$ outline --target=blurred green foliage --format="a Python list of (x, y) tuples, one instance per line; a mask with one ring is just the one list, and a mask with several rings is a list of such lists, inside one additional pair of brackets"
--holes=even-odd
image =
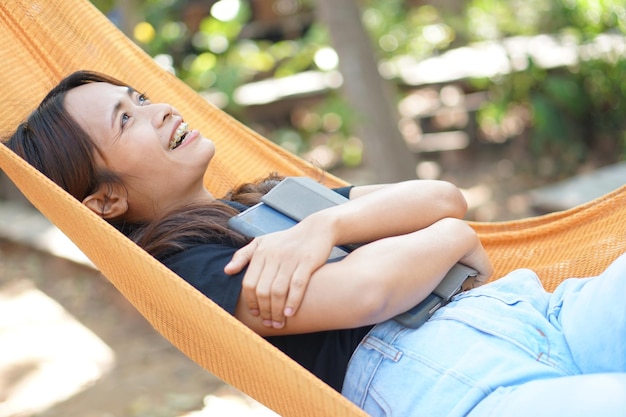
[[(320, 51), (328, 51), (329, 37), (322, 24), (314, 19), (314, 0), (291, 0), (273, 1), (277, 19), (293, 21), (300, 17), (298, 31), (276, 33), (275, 27), (269, 26), (264, 35), (249, 29), (258, 23), (251, 2), (243, 0), (197, 1), (183, 0), (140, 0), (140, 19), (131, 35), (146, 51), (193, 88), (209, 97), (226, 111), (246, 122), (246, 114), (234, 98), (235, 89), (244, 84), (265, 79), (284, 77), (308, 70), (331, 70), (336, 63), (323, 62)], [(566, 170), (584, 158), (589, 148), (599, 139), (610, 142), (614, 148), (621, 150), (626, 139), (625, 103), (626, 79), (622, 74), (626, 66), (623, 50), (621, 56), (614, 53), (590, 55), (571, 64), (552, 69), (543, 68), (530, 58), (525, 70), (483, 79), (468, 80), (470, 88), (489, 92), (489, 101), (476, 113), (482, 140), (501, 142), (521, 137), (528, 141), (532, 151), (539, 155), (554, 155), (562, 160)], [(471, 0), (446, 3), (448, 7), (404, 0), (361, 0), (364, 25), (371, 35), (372, 45), (381, 61), (405, 54), (420, 60), (473, 42), (496, 41), (511, 37), (549, 34), (578, 46), (608, 34), (624, 36), (626, 32), (626, 3), (622, 0)], [(298, 153), (308, 152), (322, 145), (346, 165), (357, 165), (360, 161), (360, 142), (350, 134), (354, 120), (346, 104), (331, 91), (323, 101), (297, 108), (299, 117), (291, 116), (291, 125), (275, 126), (266, 134), (282, 145)], [(92, 0), (95, 5), (114, 19), (117, 3), (112, 0)], [(323, 120), (340, 120), (332, 124)]]
[[(471, 40), (491, 40), (523, 35), (550, 34), (578, 47), (580, 54), (576, 61), (563, 67), (552, 69), (542, 68), (530, 59), (526, 70), (488, 80), (475, 80), (475, 84), (490, 91), (490, 100), (477, 115), (481, 127), (495, 124), (501, 126), (513, 118), (523, 118), (531, 150), (537, 155), (547, 155), (558, 161), (557, 171), (567, 175), (571, 173), (576, 165), (587, 156), (587, 151), (600, 143), (611, 148), (618, 155), (623, 151), (626, 140), (626, 119), (622, 116), (626, 110), (626, 78), (622, 75), (626, 65), (626, 45), (623, 37), (626, 33), (626, 3), (618, 0), (473, 0), (468, 7), (468, 32)], [(603, 52), (605, 45), (614, 40), (617, 45), (615, 50)], [(602, 39), (606, 42), (595, 43), (595, 47), (585, 49), (585, 44)], [(496, 129), (499, 134), (507, 129)]]

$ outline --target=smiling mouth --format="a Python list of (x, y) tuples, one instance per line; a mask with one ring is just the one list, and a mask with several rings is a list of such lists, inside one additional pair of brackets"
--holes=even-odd
[(177, 128), (169, 144), (169, 150), (174, 150), (183, 143), (189, 132), (188, 130), (188, 123), (182, 122)]

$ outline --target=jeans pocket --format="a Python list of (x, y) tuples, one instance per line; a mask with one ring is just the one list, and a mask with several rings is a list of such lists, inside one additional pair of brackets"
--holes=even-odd
[(433, 315), (431, 322), (446, 320), (455, 321), (506, 342), (525, 352), (538, 362), (545, 363), (567, 374), (574, 373), (578, 370), (571, 366), (570, 350), (560, 329), (554, 326), (547, 316), (550, 303), (550, 294), (543, 289), (535, 273), (529, 270), (518, 270), (494, 282), (456, 296), (453, 301)]

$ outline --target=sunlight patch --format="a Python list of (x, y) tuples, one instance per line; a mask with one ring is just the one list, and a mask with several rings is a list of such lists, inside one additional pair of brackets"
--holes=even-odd
[(94, 383), (112, 368), (115, 360), (113, 351), (93, 333), (74, 318), (56, 302), (39, 290), (29, 281), (18, 281), (0, 287), (0, 417), (30, 414), (40, 412), (59, 402), (66, 400)]

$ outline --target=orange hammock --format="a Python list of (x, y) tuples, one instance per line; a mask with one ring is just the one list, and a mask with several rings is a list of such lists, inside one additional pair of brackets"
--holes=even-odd
[[(35, 206), (77, 244), (99, 269), (161, 334), (202, 367), (285, 417), (332, 416), (364, 416), (364, 413), (202, 295), (4, 147), (0, 145), (0, 167)], [(206, 175), (206, 185), (218, 196), (240, 182), (262, 177), (273, 170), (288, 175), (315, 175), (319, 172), (308, 164), (261, 137), (211, 105), (173, 76), (161, 69), (117, 29), (86, 0), (10, 0), (0, 2), (0, 103), (0, 132), (10, 133), (62, 77), (77, 69), (90, 69), (110, 74), (149, 94), (156, 101), (169, 102), (179, 109), (188, 121), (216, 143), (218, 153)], [(567, 276), (594, 276), (626, 249), (626, 189), (621, 189), (588, 204), (560, 213), (505, 223), (472, 223), (480, 235), (500, 276), (515, 268), (526, 267), (538, 272), (547, 288), (551, 289)], [(327, 185), (343, 184), (341, 180), (328, 176)]]

